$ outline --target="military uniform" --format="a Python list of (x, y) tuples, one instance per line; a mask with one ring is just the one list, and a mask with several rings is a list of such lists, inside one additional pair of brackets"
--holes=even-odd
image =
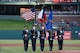
[(62, 50), (63, 46), (63, 40), (64, 30), (58, 30), (57, 33), (58, 38), (58, 42), (59, 50)]
[(26, 52), (28, 48), (29, 36), (29, 31), (27, 30), (23, 30), (23, 35), (22, 33), (24, 44), (24, 48)]
[(40, 32), (40, 38), (39, 36), (40, 40), (40, 43), (41, 51), (44, 51), (44, 47), (46, 34), (45, 29), (41, 29)]
[(53, 46), (53, 42), (54, 36), (53, 31), (52, 33), (50, 29), (48, 32), (49, 34), (48, 38), (49, 44), (50, 51), (52, 51)]
[(37, 35), (37, 30), (32, 29), (30, 32), (31, 32), (31, 36), (30, 36), (32, 44), (32, 47), (33, 51), (36, 51), (36, 41), (38, 34)]

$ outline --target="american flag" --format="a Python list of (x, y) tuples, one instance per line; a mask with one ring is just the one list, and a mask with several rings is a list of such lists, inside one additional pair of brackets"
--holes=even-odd
[(27, 21), (35, 18), (35, 9), (33, 7), (31, 10), (26, 12), (21, 15), (21, 17), (25, 19)]

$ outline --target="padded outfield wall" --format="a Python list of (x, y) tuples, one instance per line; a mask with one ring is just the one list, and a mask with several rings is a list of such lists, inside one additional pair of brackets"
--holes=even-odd
[[(22, 30), (0, 30), (0, 39), (22, 39)], [(65, 31), (64, 34), (64, 39), (67, 40), (73, 39), (71, 37), (71, 31)], [(47, 31), (46, 34), (46, 40), (48, 36), (48, 35)], [(56, 35), (55, 34), (55, 39), (57, 39)]]
[(71, 37), (74, 41), (74, 39), (78, 40), (79, 39), (80, 41), (80, 26), (73, 26), (71, 30), (72, 32), (72, 36)]
[[(22, 39), (22, 30), (0, 30), (0, 39)], [(75, 27), (77, 26), (73, 27), (72, 26), (72, 31), (65, 31), (64, 35), (64, 39), (68, 40), (72, 40), (70, 39), (75, 40), (80, 40), (80, 29), (79, 31), (80, 27)]]

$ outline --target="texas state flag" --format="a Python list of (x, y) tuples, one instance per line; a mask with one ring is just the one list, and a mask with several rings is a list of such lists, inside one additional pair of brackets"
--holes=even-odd
[(40, 13), (38, 14), (38, 18), (41, 23), (46, 22), (46, 18), (45, 9), (43, 9), (45, 8), (41, 9)]

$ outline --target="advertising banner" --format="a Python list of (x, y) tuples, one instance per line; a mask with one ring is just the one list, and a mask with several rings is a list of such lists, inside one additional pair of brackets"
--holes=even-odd
[[(63, 36), (64, 40), (71, 40), (71, 31), (64, 31), (64, 35)], [(46, 34), (46, 39), (47, 39), (49, 35), (47, 31)], [(55, 39), (57, 39), (57, 34), (56, 31), (54, 37), (55, 35)]]

